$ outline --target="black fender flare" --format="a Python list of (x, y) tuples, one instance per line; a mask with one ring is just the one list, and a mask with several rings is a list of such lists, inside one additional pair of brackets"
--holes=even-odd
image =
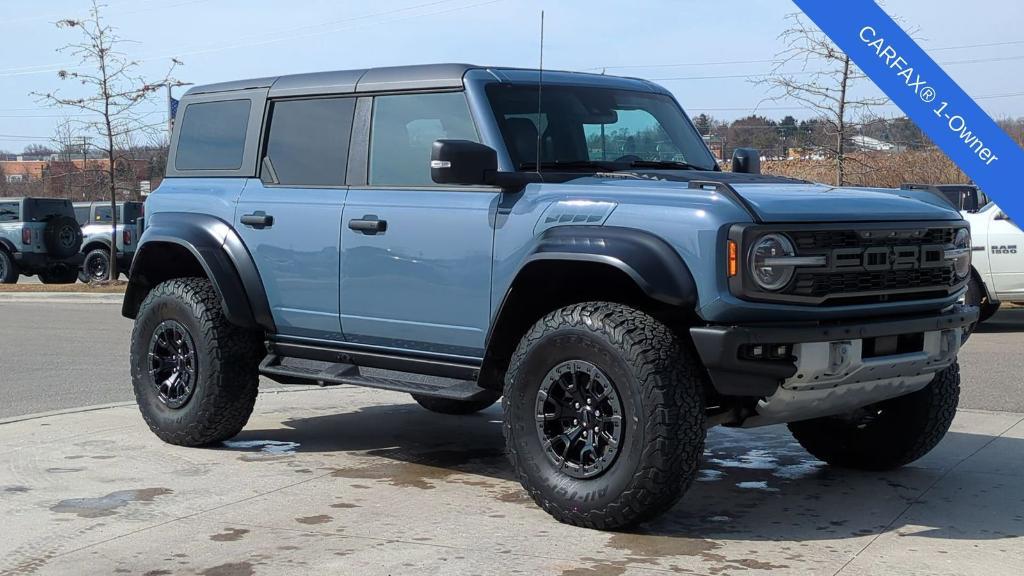
[(5, 250), (8, 254), (13, 255), (17, 250), (14, 244), (5, 238), (0, 238), (0, 249)]
[(108, 236), (103, 238), (99, 237), (90, 238), (87, 242), (83, 242), (83, 246), (80, 252), (84, 254), (93, 249), (97, 244), (102, 245), (104, 249), (110, 251), (111, 242)]
[(648, 297), (670, 305), (694, 308), (697, 302), (696, 284), (688, 267), (676, 250), (663, 239), (649, 232), (637, 229), (607, 226), (571, 225), (548, 228), (538, 237), (531, 251), (521, 264), (519, 271), (532, 262), (540, 260), (561, 260), (594, 262), (609, 265), (627, 274)]
[(233, 324), (250, 329), (261, 328), (271, 332), (276, 330), (264, 287), (253, 258), (237, 233), (227, 222), (210, 215), (168, 212), (151, 215), (134, 258), (122, 310), (124, 317), (134, 319), (146, 295), (158, 281), (154, 281), (152, 270), (160, 270), (161, 248), (170, 244), (186, 249), (200, 265), (220, 297), (227, 320)]

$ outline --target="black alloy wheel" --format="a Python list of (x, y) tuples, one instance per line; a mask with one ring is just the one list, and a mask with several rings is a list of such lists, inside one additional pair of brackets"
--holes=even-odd
[(538, 391), (536, 403), (537, 431), (548, 458), (560, 471), (570, 476), (583, 479), (597, 477), (613, 464), (622, 440), (622, 405), (613, 382), (595, 365), (582, 360), (569, 360), (559, 364), (549, 371)]
[(195, 389), (198, 363), (195, 346), (191, 337), (183, 325), (174, 320), (165, 320), (155, 329), (149, 345), (149, 354), (150, 372), (161, 402), (171, 409), (178, 409), (186, 405)]

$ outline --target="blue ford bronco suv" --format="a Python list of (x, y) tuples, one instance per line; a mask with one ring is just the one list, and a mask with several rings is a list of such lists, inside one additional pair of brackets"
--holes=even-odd
[[(958, 351), (979, 311), (961, 304), (972, 263), (969, 227), (948, 203), (926, 191), (840, 188), (760, 174), (756, 151), (738, 150), (731, 173), (722, 171), (672, 94), (649, 81), (600, 75), (446, 64), (290, 75), (194, 87), (184, 97), (172, 138), (166, 179), (148, 201), (147, 222), (132, 269), (122, 313), (135, 321), (130, 357), (134, 389), (142, 414), (153, 432), (168, 443), (191, 446), (214, 444), (238, 434), (252, 412), (260, 374), (282, 383), (350, 384), (410, 393), (425, 409), (448, 414), (472, 414), (502, 399), (506, 447), (517, 477), (536, 502), (560, 521), (603, 529), (622, 528), (664, 512), (682, 496), (699, 470), (707, 428), (714, 426), (751, 427), (785, 423), (810, 454), (837, 466), (881, 471), (919, 459), (941, 440), (954, 415), (959, 393)], [(365, 373), (367, 368), (391, 370), (389, 378)]]

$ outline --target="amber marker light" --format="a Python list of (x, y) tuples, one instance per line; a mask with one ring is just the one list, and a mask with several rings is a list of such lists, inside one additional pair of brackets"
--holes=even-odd
[(728, 240), (728, 275), (730, 278), (736, 276), (738, 272), (738, 264), (737, 243), (732, 240)]

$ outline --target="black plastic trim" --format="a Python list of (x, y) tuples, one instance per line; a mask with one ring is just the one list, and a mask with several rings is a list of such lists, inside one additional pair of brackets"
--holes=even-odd
[(375, 368), (410, 373), (476, 381), (479, 375), (480, 366), (479, 362), (454, 362), (450, 360), (393, 353), (377, 352), (343, 346), (314, 345), (274, 341), (270, 341), (267, 345), (269, 353), (287, 357)]
[(559, 260), (595, 262), (609, 265), (627, 274), (648, 297), (673, 306), (695, 307), (697, 300), (697, 292), (694, 280), (687, 266), (675, 249), (662, 239), (648, 232), (631, 228), (583, 225), (550, 227), (540, 235), (533, 249), (524, 261), (521, 269), (531, 262), (542, 260)]
[(956, 305), (941, 313), (918, 316), (892, 318), (850, 323), (823, 323), (806, 325), (724, 326), (691, 327), (691, 337), (715, 388), (720, 394), (734, 396), (771, 396), (784, 379), (795, 375), (796, 365), (786, 361), (752, 361), (739, 359), (739, 347), (750, 344), (791, 344), (868, 338), (944, 330), (967, 326), (977, 322), (979, 311), (977, 307)]
[(195, 257), (220, 296), (227, 319), (233, 324), (247, 328), (262, 328), (271, 332), (276, 330), (264, 287), (255, 264), (244, 244), (232, 227), (224, 221), (209, 215), (190, 213), (159, 213), (150, 217), (134, 260), (122, 310), (124, 317), (135, 318), (144, 296), (154, 285), (141, 271), (151, 259), (160, 259), (161, 245), (172, 244), (185, 248)]

